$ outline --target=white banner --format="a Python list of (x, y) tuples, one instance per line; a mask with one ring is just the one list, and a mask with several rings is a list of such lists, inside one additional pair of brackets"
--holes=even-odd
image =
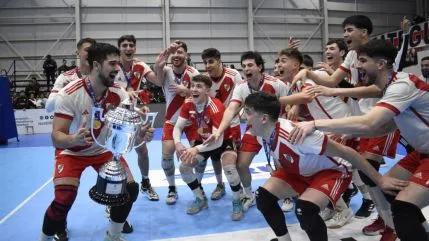
[(53, 113), (47, 113), (45, 109), (28, 109), (24, 110), (14, 110), (18, 134), (24, 134), (43, 133), (51, 133), (52, 129)]

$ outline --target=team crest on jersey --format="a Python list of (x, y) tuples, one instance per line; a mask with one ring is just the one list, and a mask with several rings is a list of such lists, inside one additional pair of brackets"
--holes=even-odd
[(64, 164), (58, 164), (57, 167), (57, 172), (60, 174), (63, 170), (64, 168)]
[(226, 91), (229, 91), (230, 89), (230, 85), (228, 84), (224, 84), (224, 89), (225, 87)]
[(283, 154), (284, 158), (291, 163), (295, 162), (294, 161), (291, 155), (285, 154)]
[(140, 78), (140, 73), (138, 72), (134, 72), (134, 76), (138, 79)]

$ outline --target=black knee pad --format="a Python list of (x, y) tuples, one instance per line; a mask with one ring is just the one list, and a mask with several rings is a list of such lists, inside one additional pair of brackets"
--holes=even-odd
[(306, 231), (310, 230), (314, 225), (313, 225), (313, 221), (319, 216), (320, 209), (317, 205), (312, 202), (304, 200), (298, 199), (296, 202), (296, 207), (295, 212), (298, 220), (299, 220), (301, 228)]
[[(378, 186), (373, 182), (374, 181), (370, 178), (365, 174), (362, 171), (358, 170), (359, 175), (363, 183), (369, 186), (369, 187), (373, 187)], [(369, 159), (366, 160), (372, 165), (377, 171), (379, 171), (380, 165), (380, 163)]]
[(127, 183), (126, 189), (128, 192), (130, 196), (131, 201), (134, 202), (136, 201), (139, 193), (139, 184), (135, 182), (130, 182), (132, 183)]
[(277, 204), (277, 202), (279, 199), (274, 195), (264, 188), (260, 186), (256, 191), (255, 193), (256, 199), (256, 203), (258, 210), (259, 210), (263, 213), (264, 211), (268, 210), (272, 207)]
[(383, 192), (383, 194), (386, 199), (389, 203), (391, 203), (395, 200), (396, 196), (397, 195), (393, 195), (389, 194)]
[(415, 240), (422, 241), (427, 241), (428, 239), (426, 232), (421, 223), (421, 209), (413, 204), (411, 203), (398, 200), (394, 200), (391, 205), (392, 214), (394, 223), (395, 229), (400, 240), (405, 241)]

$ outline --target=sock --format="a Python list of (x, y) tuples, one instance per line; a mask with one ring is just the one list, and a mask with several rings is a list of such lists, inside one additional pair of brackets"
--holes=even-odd
[(244, 191), (245, 195), (251, 195), (252, 193), (252, 187), (250, 186), (248, 187), (244, 187)]
[(117, 223), (111, 220), (110, 219), (110, 224), (108, 228), (108, 233), (112, 236), (120, 236), (121, 234), (121, 233), (124, 223)]

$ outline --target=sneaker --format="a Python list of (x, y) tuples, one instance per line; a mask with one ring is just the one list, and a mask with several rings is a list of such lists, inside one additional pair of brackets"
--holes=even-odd
[(121, 232), (124, 233), (129, 234), (127, 233), (132, 233), (133, 231), (133, 227), (129, 221), (127, 219), (124, 224)]
[(355, 213), (355, 217), (358, 218), (366, 218), (370, 216), (373, 211), (375, 207), (375, 206), (372, 200), (365, 199), (363, 198), (362, 204), (358, 211)]
[(326, 207), (326, 208), (319, 213), (319, 214), (324, 221), (326, 221), (330, 219), (334, 216), (335, 212), (333, 209)]
[(292, 198), (285, 198), (283, 204), (281, 208), (283, 212), (288, 212), (292, 211), (292, 210), (294, 206), (294, 204)]
[(241, 201), (243, 206), (243, 212), (245, 212), (251, 207), (255, 205), (256, 205), (256, 201), (254, 195), (254, 193), (250, 194), (244, 194), (244, 196)]
[(199, 213), (202, 210), (208, 208), (208, 201), (206, 197), (205, 195), (203, 199), (201, 199), (197, 197), (190, 205), (187, 210), (187, 214), (192, 215)]
[(349, 206), (351, 199), (353, 196), (357, 195), (358, 191), (358, 190), (357, 186), (353, 183), (352, 184), (353, 188), (351, 189), (346, 189), (346, 190), (342, 196), (342, 197), (344, 201), (347, 205), (348, 206)]
[(391, 227), (386, 226), (386, 228), (381, 233), (381, 237), (380, 241), (395, 241), (397, 238), (397, 236), (393, 229), (389, 228)]
[(140, 190), (144, 196), (145, 196), (151, 201), (159, 201), (159, 197), (158, 195), (153, 188), (150, 183), (149, 179), (148, 179), (141, 181), (141, 186)]
[(121, 237), (120, 236), (120, 235), (115, 236), (111, 235), (107, 232), (106, 233), (106, 237), (105, 235), (104, 241), (128, 241), (126, 240)]
[(168, 194), (166, 199), (166, 203), (169, 205), (174, 205), (176, 202), (178, 198), (178, 194), (175, 186), (169, 186), (169, 189)]
[(54, 236), (54, 241), (67, 241), (69, 240), (68, 235), (68, 231), (66, 228), (66, 230), (59, 232), (57, 232)]
[(226, 194), (225, 190), (225, 186), (222, 182), (222, 184), (217, 184), (216, 188), (214, 190), (211, 195), (211, 200), (219, 200)]
[(233, 200), (232, 205), (233, 203), (232, 217), (231, 215), (232, 221), (239, 221), (243, 219), (243, 206), (241, 201), (239, 200)]
[(329, 220), (326, 223), (327, 228), (334, 229), (340, 228), (344, 226), (349, 220), (351, 220), (354, 215), (352, 210), (351, 208), (347, 208), (340, 211), (335, 211), (335, 213), (333, 217)]
[(372, 224), (365, 226), (362, 230), (362, 231), (365, 235), (372, 236), (380, 234), (386, 227), (386, 226), (383, 220), (379, 215), (378, 217)]

